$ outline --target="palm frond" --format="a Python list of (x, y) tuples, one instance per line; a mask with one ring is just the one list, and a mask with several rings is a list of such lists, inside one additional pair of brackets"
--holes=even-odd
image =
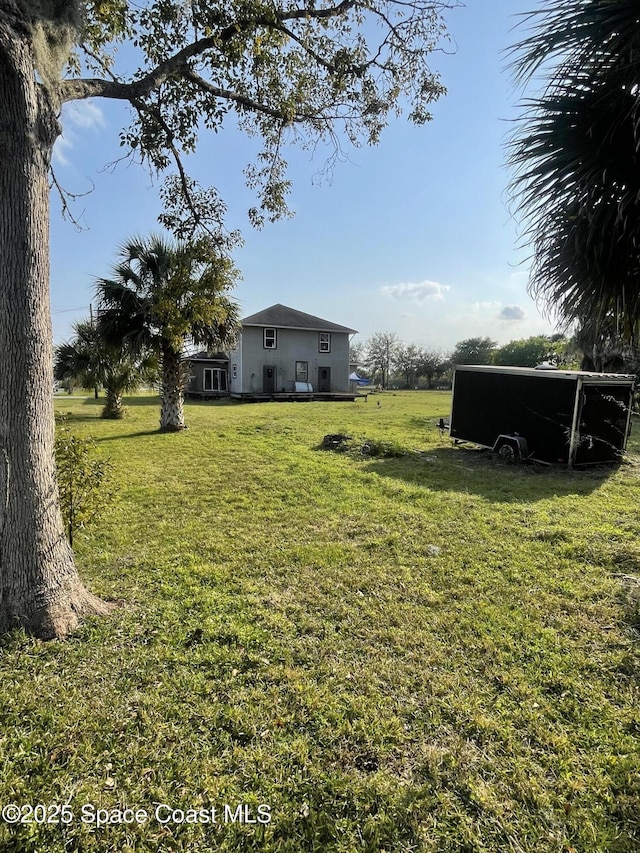
[(124, 343), (138, 351), (153, 350), (159, 355), (163, 349), (180, 352), (189, 338), (199, 345), (219, 349), (233, 344), (239, 328), (239, 308), (228, 296), (239, 274), (230, 260), (218, 254), (211, 242), (204, 239), (172, 244), (159, 235), (152, 235), (147, 238), (135, 237), (120, 247), (118, 261), (110, 278), (99, 278), (96, 283), (96, 291), (100, 306), (98, 326), (101, 335), (112, 343)]
[(603, 67), (620, 57), (624, 61), (640, 44), (640, 11), (636, 0), (546, 0), (540, 8), (521, 14), (521, 26), (527, 34), (509, 50), (516, 82), (524, 85), (543, 67), (551, 63), (560, 69), (565, 65), (583, 67), (591, 62)]
[(539, 96), (525, 101), (510, 144), (510, 163), (513, 169), (511, 187), (516, 206), (524, 222), (523, 236), (534, 249), (529, 289), (567, 323), (592, 316), (602, 322), (614, 311), (631, 335), (640, 311), (640, 10), (635, 0), (581, 0), (573, 2), (554, 0), (529, 17), (535, 23), (528, 37), (514, 48), (516, 75), (522, 82), (550, 64), (546, 86)]

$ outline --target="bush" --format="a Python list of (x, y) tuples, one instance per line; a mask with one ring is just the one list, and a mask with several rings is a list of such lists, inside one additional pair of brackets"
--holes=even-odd
[(96, 451), (95, 443), (89, 439), (82, 439), (72, 434), (65, 415), (57, 417), (58, 427), (55, 443), (55, 452), (59, 493), (63, 518), (70, 545), (73, 546), (74, 532), (85, 528), (88, 523), (96, 518), (114, 496), (112, 485), (112, 473), (113, 467), (108, 459), (100, 459), (94, 458)]

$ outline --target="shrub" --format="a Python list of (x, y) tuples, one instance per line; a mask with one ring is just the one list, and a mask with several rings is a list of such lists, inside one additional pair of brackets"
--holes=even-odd
[(112, 476), (113, 467), (108, 459), (95, 459), (96, 447), (92, 440), (79, 438), (73, 435), (66, 416), (58, 416), (58, 427), (55, 444), (55, 452), (59, 493), (63, 518), (70, 545), (73, 546), (74, 532), (84, 528), (88, 523), (96, 518), (113, 497)]

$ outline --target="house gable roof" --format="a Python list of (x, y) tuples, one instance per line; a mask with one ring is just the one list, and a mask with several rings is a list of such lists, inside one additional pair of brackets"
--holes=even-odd
[(279, 328), (287, 328), (327, 332), (338, 332), (352, 334), (357, 331), (280, 304), (276, 304), (241, 320), (242, 326), (255, 326)]

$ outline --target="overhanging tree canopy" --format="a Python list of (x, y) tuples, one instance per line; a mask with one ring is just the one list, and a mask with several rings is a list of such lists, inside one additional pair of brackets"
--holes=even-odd
[(612, 316), (618, 333), (633, 341), (640, 317), (640, 15), (637, 0), (547, 0), (529, 17), (530, 31), (514, 50), (517, 80), (528, 82), (541, 71), (546, 82), (542, 93), (526, 100), (522, 117), (512, 141), (511, 161), (516, 170), (513, 185), (518, 209), (525, 219), (525, 236), (534, 248), (530, 287), (564, 322), (600, 323), (609, 330)]
[[(191, 237), (197, 227), (207, 227), (219, 250), (229, 249), (234, 239), (223, 231), (224, 205), (213, 188), (200, 188), (185, 172), (184, 155), (194, 150), (201, 132), (220, 129), (233, 110), (243, 130), (264, 140), (263, 151), (245, 173), (259, 200), (250, 215), (256, 224), (285, 214), (288, 185), (283, 154), (285, 142), (329, 140), (337, 147), (343, 135), (352, 142), (376, 142), (389, 117), (406, 107), (414, 123), (429, 120), (429, 106), (444, 90), (426, 62), (444, 35), (441, 11), (458, 3), (441, 0), (296, 0), (136, 0), (0, 0), (0, 237), (0, 632), (16, 624), (42, 636), (61, 636), (73, 628), (82, 615), (107, 609), (81, 585), (63, 529), (56, 486), (53, 452), (54, 425), (51, 393), (52, 349), (49, 303), (49, 176), (53, 146), (60, 133), (59, 112), (65, 102), (90, 98), (116, 99), (130, 104), (134, 118), (121, 137), (125, 155), (137, 156), (155, 170), (175, 169), (163, 190), (167, 208), (162, 221), (180, 237)], [(127, 42), (126, 63), (118, 63), (117, 42)]]
[[(127, 101), (133, 110), (133, 123), (120, 134), (125, 153), (138, 157), (156, 171), (174, 170), (163, 188), (163, 198), (168, 208), (161, 220), (183, 238), (197, 225), (203, 225), (218, 233), (226, 207), (213, 188), (201, 189), (185, 172), (184, 155), (194, 151), (203, 128), (219, 130), (233, 111), (242, 130), (263, 140), (263, 150), (245, 172), (247, 183), (256, 190), (259, 203), (248, 212), (256, 225), (287, 213), (286, 144), (316, 145), (320, 140), (333, 144), (333, 158), (339, 154), (342, 136), (354, 144), (377, 143), (388, 118), (407, 108), (411, 120), (420, 125), (431, 118), (429, 107), (445, 90), (427, 63), (427, 55), (441, 45), (445, 34), (441, 11), (458, 3), (439, 0), (345, 0), (341, 2), (234, 0), (228, 2), (153, 0), (136, 4), (121, 0), (86, 3), (89, 24), (71, 59), (75, 74), (55, 88), (60, 102), (96, 97)], [(121, 71), (112, 42), (127, 39), (127, 58), (133, 52), (138, 70), (127, 75)]]

